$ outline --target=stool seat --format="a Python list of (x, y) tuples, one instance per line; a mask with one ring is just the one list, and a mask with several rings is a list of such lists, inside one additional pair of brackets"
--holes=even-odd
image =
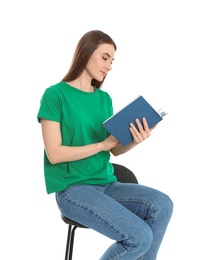
[(61, 213), (61, 217), (63, 221), (67, 224), (82, 228), (89, 228), (85, 226), (80, 224), (80, 223), (74, 221), (68, 218), (67, 218), (62, 214)]

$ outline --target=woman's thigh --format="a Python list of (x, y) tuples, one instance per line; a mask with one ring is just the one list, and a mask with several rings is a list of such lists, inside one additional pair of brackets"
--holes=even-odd
[[(162, 192), (153, 188), (137, 184), (131, 184), (115, 182), (109, 185), (105, 190), (105, 194), (112, 198), (131, 211), (142, 219), (144, 220), (148, 220), (150, 216), (154, 213), (164, 213), (161, 215), (171, 214), (173, 205), (172, 202), (168, 196)], [(146, 222), (151, 226), (151, 223)]]
[(145, 221), (144, 221), (138, 216), (128, 208), (125, 207), (122, 202), (124, 196), (123, 193), (120, 199), (120, 194), (113, 196), (111, 195), (116, 192), (119, 193), (119, 188), (116, 187), (122, 185), (114, 185), (113, 188), (109, 185), (105, 187), (104, 186), (86, 185), (82, 185), (80, 186), (74, 186), (70, 187), (64, 191), (56, 194), (57, 202), (61, 211), (65, 216), (74, 220), (107, 236), (117, 241), (126, 240), (134, 234), (138, 234), (138, 237), (149, 237), (151, 240), (152, 233), (150, 228)]

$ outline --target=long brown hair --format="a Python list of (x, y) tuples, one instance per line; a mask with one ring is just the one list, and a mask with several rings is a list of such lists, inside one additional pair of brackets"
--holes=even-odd
[[(117, 47), (115, 43), (110, 36), (99, 30), (92, 30), (83, 35), (81, 39), (79, 41), (75, 50), (74, 54), (69, 71), (67, 73), (62, 80), (63, 81), (67, 82), (75, 80), (76, 78), (80, 76), (85, 68), (87, 63), (89, 59), (93, 53), (98, 47), (101, 44), (110, 44), (114, 46), (115, 52), (117, 49)], [(100, 82), (94, 79), (92, 80), (91, 85), (100, 88), (103, 83), (105, 78)]]

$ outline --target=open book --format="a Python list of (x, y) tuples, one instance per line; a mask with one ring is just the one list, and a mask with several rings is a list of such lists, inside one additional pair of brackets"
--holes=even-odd
[(133, 138), (129, 129), (131, 121), (137, 128), (135, 121), (137, 117), (143, 125), (142, 120), (143, 117), (145, 117), (147, 121), (149, 128), (150, 128), (160, 122), (167, 113), (162, 109), (158, 111), (156, 111), (140, 94), (135, 100), (130, 103), (125, 107), (115, 114), (103, 122), (103, 126), (107, 129), (107, 131), (115, 137), (121, 144), (125, 146), (126, 145), (133, 141)]

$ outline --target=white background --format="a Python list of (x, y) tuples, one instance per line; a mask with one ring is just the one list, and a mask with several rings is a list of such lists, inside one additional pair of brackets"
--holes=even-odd
[[(76, 45), (80, 37), (89, 30), (99, 29), (109, 34), (115, 41), (118, 47), (113, 67), (103, 87), (113, 98), (113, 103), (116, 110), (141, 93), (157, 109), (164, 106), (169, 113), (153, 132), (151, 137), (128, 154), (113, 158), (112, 161), (123, 164), (134, 171), (140, 183), (157, 188), (170, 195), (175, 204), (174, 213), (158, 255), (158, 260), (205, 260), (204, 241), (204, 174), (205, 170), (204, 161), (205, 147), (204, 128), (205, 44), (205, 10), (203, 1), (194, 0), (150, 1), (119, 0), (87, 1), (79, 0), (71, 1), (53, 0), (17, 1), (11, 0), (0, 3), (0, 14), (1, 38), (0, 42), (1, 132), (0, 138), (1, 150), (1, 197), (0, 231), (1, 242), (0, 259), (9, 260), (13, 259), (30, 260), (63, 260), (64, 256), (67, 227), (61, 219), (53, 194), (46, 195), (43, 173), (43, 146), (40, 127), (36, 118), (41, 96), (45, 88), (60, 81), (67, 72)], [(93, 231), (78, 229), (76, 233), (76, 239), (74, 251), (74, 259), (97, 260), (112, 241)]]

